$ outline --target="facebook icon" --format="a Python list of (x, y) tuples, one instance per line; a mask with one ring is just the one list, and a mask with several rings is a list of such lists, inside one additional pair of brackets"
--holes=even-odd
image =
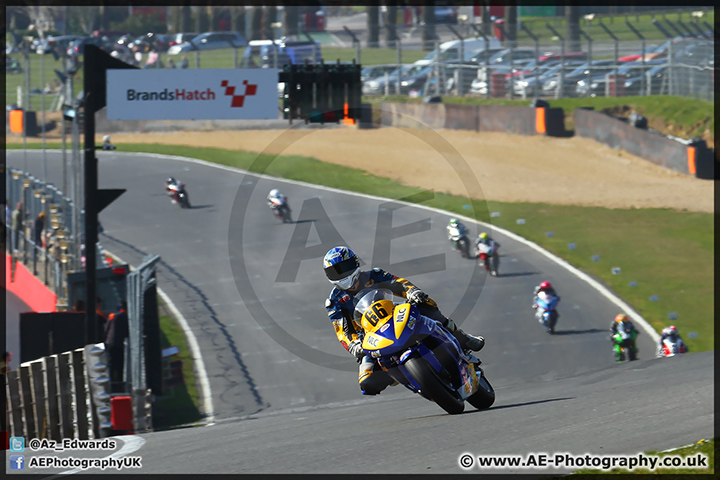
[(13, 470), (23, 470), (24, 468), (24, 455), (10, 455), (10, 469)]

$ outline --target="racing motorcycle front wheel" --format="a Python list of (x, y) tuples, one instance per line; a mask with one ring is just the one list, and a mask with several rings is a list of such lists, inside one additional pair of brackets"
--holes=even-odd
[(450, 414), (458, 414), (464, 412), (464, 401), (456, 397), (455, 393), (450, 391), (449, 389), (427, 362), (421, 358), (413, 357), (405, 362), (405, 366), (410, 374), (417, 382), (421, 388), (422, 394), (425, 398), (433, 401)]

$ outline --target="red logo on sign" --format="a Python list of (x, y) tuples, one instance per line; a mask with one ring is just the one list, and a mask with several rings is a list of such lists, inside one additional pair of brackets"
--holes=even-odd
[(235, 95), (235, 86), (228, 86), (229, 82), (225, 80), (221, 82), (221, 86), (225, 88), (225, 95), (232, 96), (232, 102), (231, 107), (243, 107), (245, 97), (255, 95), (257, 90), (257, 85), (249, 84), (247, 80), (243, 81), (243, 85), (245, 85), (245, 93), (241, 95)]

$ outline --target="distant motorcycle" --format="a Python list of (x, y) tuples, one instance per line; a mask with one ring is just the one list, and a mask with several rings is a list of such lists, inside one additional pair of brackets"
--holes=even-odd
[(489, 244), (479, 243), (477, 246), (477, 255), (480, 260), (481, 265), (485, 268), (486, 271), (489, 271), (491, 276), (498, 276), (499, 260), (497, 243), (491, 240), (490, 239)]
[(291, 211), (286, 201), (282, 201), (281, 199), (273, 198), (269, 198), (270, 206), (276, 218), (281, 220), (284, 223), (292, 223)]
[(687, 352), (687, 349), (683, 341), (680, 337), (676, 336), (671, 336), (662, 340), (662, 347), (658, 349), (657, 357), (669, 357), (680, 354), (683, 354)]
[(459, 228), (450, 226), (448, 229), (448, 233), (452, 245), (455, 250), (460, 252), (463, 258), (471, 258), (470, 253), (470, 243), (468, 238), (466, 234), (462, 233)]
[(618, 357), (620, 362), (637, 360), (637, 349), (636, 342), (637, 332), (634, 328), (626, 329), (624, 323), (621, 323), (618, 327), (617, 332), (612, 337), (616, 354), (619, 353)]
[(537, 296), (536, 305), (536, 312), (535, 316), (539, 323), (543, 324), (548, 334), (554, 334), (554, 329), (557, 321), (558, 315), (556, 308), (559, 301), (558, 297), (554, 295), (550, 295), (543, 291), (540, 291)]
[(167, 186), (167, 193), (170, 197), (173, 204), (178, 204), (182, 208), (191, 208), (188, 194), (183, 183), (176, 184)]

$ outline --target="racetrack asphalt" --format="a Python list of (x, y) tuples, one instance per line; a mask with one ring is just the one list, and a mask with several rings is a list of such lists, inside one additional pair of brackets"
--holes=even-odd
[[(492, 236), (501, 244), (500, 277), (491, 278), (473, 262), (451, 251), (444, 231), (449, 215), (387, 201), (278, 180), (209, 165), (154, 155), (98, 152), (100, 188), (124, 188), (128, 191), (101, 213), (103, 247), (135, 266), (148, 254), (161, 255), (157, 282), (188, 322), (202, 353), (212, 394), (214, 424), (201, 428), (143, 434), (146, 442), (134, 455), (143, 456), (143, 473), (463, 473), (457, 462), (460, 453), (526, 454), (530, 452), (629, 453), (670, 448), (713, 436), (713, 352), (654, 360), (654, 344), (646, 333), (639, 336), (639, 362), (614, 364), (608, 328), (619, 308), (564, 268), (529, 247), (497, 232)], [(479, 355), (488, 378), (497, 391), (497, 401), (489, 411), (477, 412), (468, 404), (464, 415), (450, 417), (434, 404), (398, 386), (375, 397), (361, 397), (356, 379), (357, 363), (340, 347), (323, 306), (330, 289), (319, 262), (326, 250), (339, 241), (348, 245), (370, 266), (380, 266), (419, 285), (467, 332), (485, 335), (487, 345)], [(542, 280), (551, 280), (562, 297), (556, 335), (546, 334), (531, 312), (532, 288)], [(273, 217), (264, 200), (271, 187), (288, 195), (296, 224), (283, 225)], [(163, 194), (163, 180), (170, 175), (186, 183), (193, 209), (182, 210)], [(48, 176), (56, 185), (61, 184), (60, 152), (48, 152)], [(42, 173), (41, 151), (28, 151), (28, 171), (36, 176)], [(23, 168), (22, 152), (7, 151), (7, 166)], [(668, 437), (664, 415), (672, 413), (676, 432)], [(683, 395), (668, 394), (669, 383)], [(468, 225), (474, 237), (481, 229)]]

